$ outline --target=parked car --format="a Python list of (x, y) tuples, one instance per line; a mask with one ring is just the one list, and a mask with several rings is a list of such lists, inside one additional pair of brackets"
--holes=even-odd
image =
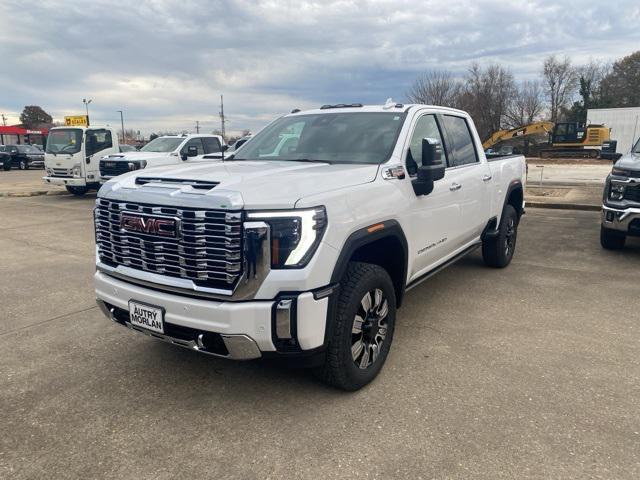
[(614, 250), (623, 248), (626, 242), (626, 236), (640, 236), (640, 138), (630, 152), (616, 161), (606, 181), (603, 199), (601, 231), (601, 244), (604, 248)]
[(158, 137), (147, 144), (138, 151), (119, 153), (113, 153), (100, 159), (100, 180), (103, 182), (129, 171), (165, 165), (178, 165), (188, 160), (213, 160), (222, 158), (222, 152), (228, 148), (220, 135), (192, 134), (190, 135), (175, 135)]
[(478, 247), (487, 266), (501, 268), (508, 266), (515, 252), (519, 219), (523, 212), (524, 156), (511, 156), (488, 161), (470, 116), (463, 111), (440, 107), (389, 103), (383, 106), (327, 105), (319, 109), (289, 114), (274, 121), (224, 162), (198, 162), (131, 172), (109, 181), (99, 190), (94, 217), (97, 248), (95, 290), (98, 305), (108, 318), (135, 331), (194, 351), (232, 359), (282, 357), (313, 368), (324, 382), (346, 390), (356, 390), (373, 380), (381, 369), (391, 348), (396, 317), (406, 292)]
[(18, 168), (22, 170), (26, 170), (32, 167), (40, 168), (44, 167), (44, 153), (39, 150), (34, 146), (26, 144), (21, 144), (17, 145), (0, 145), (0, 151), (9, 154), (11, 158), (10, 162), (3, 164), (3, 169), (8, 170), (11, 168)]

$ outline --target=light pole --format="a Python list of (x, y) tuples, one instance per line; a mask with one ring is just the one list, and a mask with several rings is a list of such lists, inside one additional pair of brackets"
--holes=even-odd
[(86, 109), (87, 122), (87, 126), (89, 126), (89, 109), (88, 105), (92, 102), (92, 99), (89, 99), (83, 98), (83, 100), (82, 100), (85, 105)]
[(126, 142), (125, 132), (124, 127), (123, 115), (123, 111), (121, 110), (118, 111), (120, 114), (121, 119), (122, 137), (122, 143), (125, 144)]

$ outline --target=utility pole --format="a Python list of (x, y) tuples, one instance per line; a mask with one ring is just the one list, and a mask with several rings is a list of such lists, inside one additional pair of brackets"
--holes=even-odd
[(123, 116), (123, 112), (124, 111), (120, 110), (116, 112), (119, 112), (120, 114), (121, 119), (122, 137), (122, 142), (123, 144), (126, 143), (126, 139), (124, 125)]
[(199, 134), (200, 132), (199, 121), (196, 121), (196, 133)]
[(7, 126), (6, 125), (7, 118), (4, 113), (2, 114), (1, 114), (3, 125), (3, 126)]
[(225, 138), (225, 119), (224, 112), (223, 95), (221, 95), (220, 113), (219, 113), (221, 121), (221, 134), (224, 140)]

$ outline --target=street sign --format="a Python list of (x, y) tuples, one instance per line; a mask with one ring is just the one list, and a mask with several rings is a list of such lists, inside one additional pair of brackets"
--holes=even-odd
[(66, 126), (88, 126), (88, 116), (86, 115), (80, 115), (78, 116), (66, 116), (64, 117)]

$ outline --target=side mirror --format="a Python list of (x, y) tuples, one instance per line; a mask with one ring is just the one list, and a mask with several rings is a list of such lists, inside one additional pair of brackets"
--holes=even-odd
[(443, 178), (445, 174), (445, 166), (441, 156), (443, 152), (441, 143), (438, 140), (427, 138), (422, 139), (422, 165), (418, 167), (417, 175), (417, 179), (413, 180), (412, 184), (416, 195), (427, 195), (433, 191), (434, 186), (434, 182)]
[(194, 157), (198, 155), (198, 151), (197, 147), (193, 146), (189, 146), (188, 148), (187, 146), (187, 157)]

